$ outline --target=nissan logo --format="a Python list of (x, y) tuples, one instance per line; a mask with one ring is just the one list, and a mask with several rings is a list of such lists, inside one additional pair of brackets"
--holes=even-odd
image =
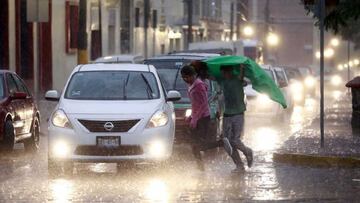
[(111, 130), (115, 127), (114, 126), (112, 122), (106, 122), (104, 125), (104, 129), (108, 131), (113, 131)]

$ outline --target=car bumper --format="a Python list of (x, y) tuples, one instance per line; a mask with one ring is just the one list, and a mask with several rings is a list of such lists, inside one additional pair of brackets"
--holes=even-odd
[[(146, 129), (140, 133), (77, 133), (73, 130), (69, 129), (60, 128), (52, 126), (53, 127), (49, 127), (49, 158), (57, 160), (83, 162), (116, 162), (125, 160), (154, 161), (159, 161), (168, 159), (172, 153), (174, 137), (174, 133), (171, 131), (171, 127), (167, 126), (150, 129)], [(120, 137), (120, 147), (101, 147), (97, 146), (96, 141), (98, 136), (111, 136)], [(56, 150), (64, 150), (60, 154)], [(58, 149), (60, 144), (63, 149)]]

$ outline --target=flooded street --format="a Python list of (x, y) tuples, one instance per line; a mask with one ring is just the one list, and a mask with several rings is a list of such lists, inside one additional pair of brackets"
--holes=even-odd
[(294, 200), (302, 202), (333, 201), (351, 199), (358, 195), (355, 191), (360, 191), (360, 171), (353, 169), (342, 169), (332, 168), (328, 169), (300, 167), (274, 163), (272, 159), (272, 153), (276, 151), (291, 134), (301, 129), (315, 117), (317, 110), (317, 101), (308, 98), (304, 107), (299, 106), (295, 107), (293, 112), (284, 120), (275, 120), (259, 116), (247, 115), (244, 142), (254, 149), (255, 158), (253, 168), (246, 168), (246, 172), (242, 174), (232, 174), (231, 171), (234, 167), (232, 161), (222, 149), (217, 149), (204, 153), (205, 171), (198, 171), (189, 146), (184, 144), (175, 146), (174, 153), (170, 160), (158, 165), (125, 163), (121, 165), (100, 163), (96, 164), (76, 164), (73, 175), (55, 177), (49, 177), (47, 169), (47, 143), (46, 128), (41, 140), (41, 147), (38, 155), (31, 155), (24, 152), (21, 145), (16, 146), (17, 150), (10, 154), (2, 154), (0, 161), (0, 202), (234, 202), (243, 201)]

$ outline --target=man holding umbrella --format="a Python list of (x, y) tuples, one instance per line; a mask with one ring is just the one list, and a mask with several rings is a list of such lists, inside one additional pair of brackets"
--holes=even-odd
[(261, 67), (249, 58), (241, 56), (219, 56), (206, 60), (205, 62), (207, 66), (210, 78), (214, 78), (219, 83), (224, 95), (225, 105), (223, 125), (223, 129), (224, 137), (228, 138), (233, 149), (239, 149), (237, 150), (232, 150), (232, 154), (229, 154), (237, 167), (232, 172), (242, 172), (245, 170), (238, 151), (239, 150), (246, 156), (248, 167), (251, 167), (253, 163), (253, 151), (240, 140), (244, 124), (244, 114), (246, 107), (244, 100), (244, 92), (243, 88), (244, 84), (244, 76), (251, 80), (254, 89), (260, 92), (268, 94), (271, 99), (281, 104), (286, 109), (286, 102), (281, 91), (274, 82)]

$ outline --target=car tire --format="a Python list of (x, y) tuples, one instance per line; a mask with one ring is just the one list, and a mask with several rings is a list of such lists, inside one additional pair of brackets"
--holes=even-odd
[(7, 120), (5, 123), (4, 130), (4, 135), (3, 144), (2, 142), (3, 148), (2, 146), (3, 151), (8, 152), (12, 151), (14, 147), (15, 141), (15, 133), (13, 124), (11, 120)]
[(40, 127), (39, 122), (37, 117), (34, 121), (31, 134), (32, 133), (31, 137), (25, 140), (24, 143), (25, 150), (29, 152), (37, 152), (39, 150), (40, 138)]

